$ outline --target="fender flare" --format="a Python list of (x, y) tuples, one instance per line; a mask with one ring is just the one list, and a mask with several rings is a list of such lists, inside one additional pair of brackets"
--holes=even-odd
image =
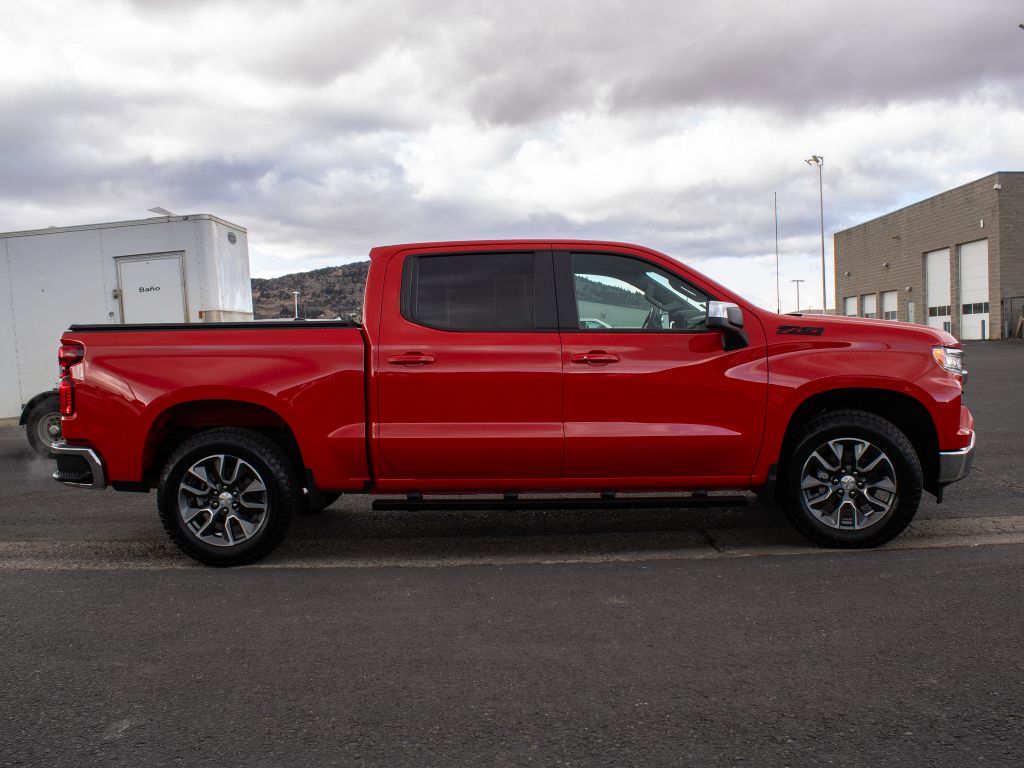
[(57, 400), (59, 405), (59, 392), (55, 387), (54, 389), (40, 393), (31, 398), (25, 405), (21, 413), (18, 424), (22, 426), (27, 425), (28, 415), (35, 406), (41, 402), (51, 397)]

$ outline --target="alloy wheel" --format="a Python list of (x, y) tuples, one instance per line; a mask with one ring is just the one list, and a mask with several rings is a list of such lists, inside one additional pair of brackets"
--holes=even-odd
[(873, 526), (886, 517), (896, 502), (898, 489), (896, 473), (892, 462), (883, 450), (869, 441), (861, 438), (843, 437), (829, 440), (814, 450), (806, 460), (801, 471), (800, 500), (803, 508), (821, 523), (833, 529), (860, 530)]
[(258, 471), (248, 462), (238, 457), (227, 454), (218, 454), (205, 457), (194, 463), (184, 474), (178, 486), (178, 509), (183, 525), (194, 537), (207, 544), (222, 547), (236, 546), (250, 540), (259, 533), (266, 523), (269, 500), (266, 484)]

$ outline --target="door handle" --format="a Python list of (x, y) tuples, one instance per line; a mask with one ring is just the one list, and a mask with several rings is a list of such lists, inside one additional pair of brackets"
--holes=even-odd
[(598, 350), (594, 350), (586, 353), (570, 353), (570, 362), (594, 365), (602, 365), (617, 362), (619, 362), (619, 355)]
[(387, 359), (390, 364), (403, 365), (422, 365), (432, 363), (435, 359), (433, 355), (417, 352), (410, 352), (391, 356)]

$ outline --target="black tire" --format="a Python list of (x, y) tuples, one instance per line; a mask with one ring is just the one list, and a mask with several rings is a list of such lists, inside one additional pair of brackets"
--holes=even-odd
[[(26, 430), (28, 442), (34, 451), (45, 458), (54, 458), (55, 454), (51, 451), (51, 443), (60, 439), (60, 408), (59, 397), (55, 395), (44, 398), (33, 406), (26, 417)], [(50, 430), (55, 425), (58, 431), (54, 436)]]
[[(799, 430), (784, 464), (780, 494), (788, 518), (800, 533), (820, 546), (836, 548), (867, 548), (881, 545), (897, 536), (909, 525), (917, 511), (922, 494), (923, 476), (920, 460), (910, 440), (892, 423), (874, 414), (853, 410), (844, 410), (817, 415)], [(817, 473), (824, 472), (828, 480), (818, 480), (822, 487), (836, 486), (833, 490), (839, 495), (844, 481), (834, 478), (842, 473), (844, 480), (855, 474), (842, 465), (833, 476), (811, 458), (814, 452), (829, 445), (829, 440), (841, 448), (864, 440), (888, 460), (888, 468), (894, 477), (895, 491), (884, 497), (881, 506), (889, 505), (884, 513), (872, 512), (880, 515), (861, 528), (842, 527), (843, 522), (860, 521), (857, 511), (836, 512), (831, 523), (819, 518), (810, 508), (806, 495), (821, 494), (821, 498), (827, 498), (823, 489), (814, 487), (805, 491), (800, 487), (807, 477), (805, 466), (818, 467)], [(846, 501), (859, 503), (861, 509), (875, 509), (875, 505), (866, 503), (863, 487), (854, 484)], [(843, 459), (829, 453), (826, 457), (840, 465), (852, 463), (856, 471), (858, 460), (841, 449)], [(874, 458), (878, 455), (865, 449), (864, 457)], [(826, 508), (828, 503), (812, 499)], [(876, 505), (880, 501), (872, 495)]]
[(319, 492), (318, 496), (318, 500), (314, 502), (311, 495), (305, 495), (302, 499), (301, 511), (305, 514), (316, 514), (321, 512), (338, 500), (343, 495), (339, 492)]
[[(293, 514), (301, 505), (301, 487), (292, 464), (277, 444), (257, 432), (239, 428), (218, 428), (194, 435), (179, 446), (168, 459), (161, 474), (157, 494), (158, 509), (162, 523), (172, 541), (187, 555), (207, 565), (234, 566), (255, 562), (270, 553), (285, 537)], [(196, 488), (205, 488), (205, 496), (195, 494), (195, 488), (182, 489), (182, 483), (192, 467), (205, 461), (199, 468), (209, 480), (212, 468), (217, 468), (220, 454), (226, 457), (218, 467), (234, 469), (234, 478), (224, 484), (195, 482)], [(191, 525), (182, 517), (205, 505), (197, 502), (194, 508), (187, 505), (204, 497), (225, 505), (216, 513), (206, 510), (193, 516)], [(233, 483), (248, 483), (254, 475), (262, 489), (254, 491), (232, 487)], [(217, 500), (226, 496), (227, 503), (235, 499), (244, 506), (242, 510), (228, 512), (228, 504)], [(249, 516), (249, 504), (266, 505), (261, 515)], [(239, 514), (256, 529), (249, 535), (242, 529)], [(243, 541), (235, 543), (232, 531), (248, 535)], [(186, 506), (184, 513), (179, 504), (180, 498)], [(218, 486), (224, 492), (213, 496)], [(193, 483), (200, 475), (190, 475)]]

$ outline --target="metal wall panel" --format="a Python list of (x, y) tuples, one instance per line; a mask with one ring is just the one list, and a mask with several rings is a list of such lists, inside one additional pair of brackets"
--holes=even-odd
[[(14, 335), (16, 340), (20, 403), (25, 403), (36, 395), (56, 387), (59, 371), (56, 357), (61, 333), (72, 323), (103, 323), (111, 320), (113, 282), (108, 282), (108, 273), (97, 254), (100, 249), (101, 230), (79, 231), (5, 238), (9, 262)], [(7, 417), (20, 415), (20, 407), (14, 411), (4, 410), (0, 416)]]
[(19, 415), (22, 405), (18, 376), (18, 366), (14, 317), (12, 288), (9, 277), (8, 253), (6, 240), (0, 240), (0, 362), (0, 414), (0, 418), (7, 418)]

